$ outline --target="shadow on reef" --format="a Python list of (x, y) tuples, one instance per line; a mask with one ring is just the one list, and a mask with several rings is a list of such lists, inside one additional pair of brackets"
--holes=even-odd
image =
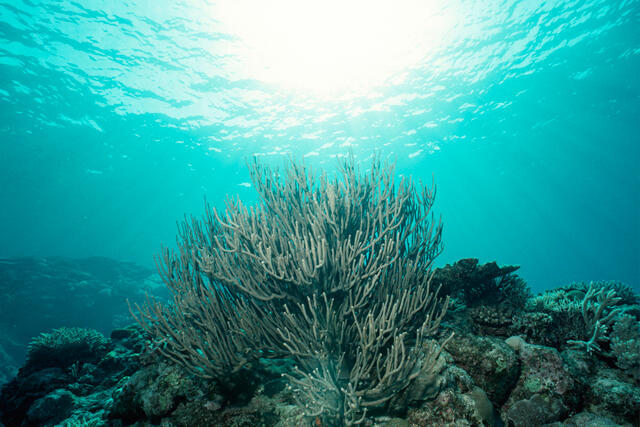
[[(613, 282), (576, 283), (532, 296), (523, 281), (514, 274), (516, 267), (499, 267), (494, 263), (480, 265), (476, 259), (469, 259), (435, 270), (435, 279), (454, 302), (441, 326), (438, 341), (443, 342), (453, 329), (455, 334), (441, 354), (434, 369), (418, 377), (379, 412), (371, 415), (364, 425), (397, 426), (463, 425), (508, 426), (637, 426), (640, 404), (640, 331), (638, 297), (625, 285)], [(27, 360), (16, 377), (4, 386), (0, 395), (0, 422), (6, 426), (75, 425), (278, 426), (323, 425), (317, 419), (309, 418), (298, 405), (285, 375), (295, 370), (291, 359), (261, 359), (258, 365), (233, 376), (235, 382), (202, 379), (167, 361), (148, 341), (149, 337), (136, 326), (113, 330), (109, 340), (93, 329), (61, 328), (35, 337), (29, 347)], [(477, 299), (476, 295), (493, 294), (493, 298)], [(603, 321), (609, 321), (600, 332), (594, 332)]]

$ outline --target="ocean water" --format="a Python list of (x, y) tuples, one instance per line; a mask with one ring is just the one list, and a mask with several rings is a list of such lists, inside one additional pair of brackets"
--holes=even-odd
[(315, 169), (334, 169), (337, 156), (352, 153), (364, 168), (374, 152), (397, 163), (397, 174), (437, 184), (436, 210), (443, 217), (445, 250), (436, 263), (442, 265), (467, 257), (521, 266), (519, 273), (536, 292), (575, 281), (619, 280), (640, 288), (640, 1), (489, 1), (349, 2), (149, 1), (10, 1), (0, 1), (0, 258), (25, 255), (104, 256), (150, 266), (161, 245), (175, 242), (176, 222), (186, 214), (203, 214), (205, 198), (220, 207), (228, 195), (256, 201), (244, 162), (255, 154), (274, 165), (290, 157), (303, 159)]

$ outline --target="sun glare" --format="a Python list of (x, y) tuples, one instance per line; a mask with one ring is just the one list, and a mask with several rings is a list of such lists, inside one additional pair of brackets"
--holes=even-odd
[(433, 1), (425, 0), (388, 1), (336, 0), (311, 1), (301, 0), (274, 0), (270, 1), (231, 0), (217, 4), (214, 17), (224, 26), (226, 32), (237, 38), (238, 45), (236, 54), (243, 72), (250, 78), (289, 89), (334, 96), (366, 90), (380, 85), (425, 58), (439, 43), (452, 24), (452, 19), (440, 11)]

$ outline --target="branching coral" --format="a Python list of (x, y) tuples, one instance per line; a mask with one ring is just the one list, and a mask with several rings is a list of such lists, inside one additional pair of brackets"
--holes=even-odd
[(109, 341), (97, 330), (75, 327), (70, 328), (62, 327), (47, 333), (42, 333), (30, 342), (28, 349), (26, 369), (40, 369), (52, 366), (61, 366), (68, 367), (77, 362), (95, 362), (106, 352), (109, 346)]
[(608, 327), (620, 312), (620, 309), (613, 307), (622, 300), (617, 297), (615, 290), (604, 288), (596, 289), (592, 282), (581, 304), (581, 312), (583, 320), (588, 329), (592, 331), (588, 340), (569, 340), (568, 345), (580, 347), (584, 346), (588, 353), (602, 351), (597, 342), (603, 335)]
[(291, 162), (282, 174), (255, 161), (249, 165), (253, 183), (262, 200), (256, 207), (247, 207), (239, 200), (227, 199), (225, 213), (210, 208), (202, 221), (192, 218), (182, 224), (177, 253), (165, 249), (160, 265), (164, 280), (173, 293), (173, 303), (167, 307), (151, 299), (145, 307), (138, 307), (138, 321), (154, 338), (162, 354), (196, 374), (218, 380), (231, 377), (261, 357), (293, 357), (299, 365), (290, 377), (296, 398), (307, 415), (330, 423), (356, 424), (365, 420), (370, 409), (382, 407), (422, 371), (431, 369), (439, 354), (439, 348), (425, 339), (436, 330), (445, 313), (449, 299), (439, 300), (431, 284), (431, 263), (441, 250), (442, 225), (431, 212), (435, 192), (406, 179), (395, 183), (393, 166), (375, 160), (369, 172), (361, 174), (351, 157), (342, 162), (338, 177), (315, 176), (305, 165)]
[(617, 296), (617, 289), (625, 289), (621, 286), (612, 286), (615, 282), (604, 282), (594, 281), (587, 286), (582, 283), (573, 284), (553, 290), (548, 291), (529, 300), (526, 308), (529, 312), (526, 321), (532, 326), (534, 314), (540, 315), (545, 314), (550, 316), (552, 321), (550, 325), (543, 326), (537, 330), (531, 329), (530, 337), (540, 342), (561, 348), (566, 344), (574, 347), (583, 348), (590, 353), (598, 353), (602, 351), (600, 343), (608, 340), (606, 334), (619, 317), (629, 307), (621, 304), (625, 300), (633, 301), (631, 297), (624, 299)]

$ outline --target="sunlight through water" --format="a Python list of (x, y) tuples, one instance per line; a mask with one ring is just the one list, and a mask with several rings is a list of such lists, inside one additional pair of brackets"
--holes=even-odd
[(212, 13), (229, 34), (241, 41), (235, 53), (242, 68), (249, 78), (278, 86), (286, 90), (302, 91), (318, 95), (360, 94), (393, 78), (402, 80), (402, 72), (417, 64), (439, 45), (454, 23), (454, 17), (433, 1), (403, 0), (398, 2), (357, 0), (348, 2), (333, 0), (318, 2), (287, 0), (256, 2), (245, 0), (235, 0), (216, 4)]
[(351, 152), (364, 162), (374, 153), (398, 161), (398, 174), (438, 185), (437, 208), (445, 221), (446, 247), (438, 262), (446, 264), (468, 257), (522, 266), (522, 276), (539, 289), (579, 280), (621, 280), (638, 286), (640, 242), (637, 118), (640, 114), (640, 50), (637, 41), (639, 0), (400, 0), (392, 1), (334, 0), (202, 0), (137, 2), (0, 0), (0, 184), (0, 233), (0, 256), (93, 254), (151, 264), (161, 242), (175, 241), (175, 218), (202, 212), (204, 195), (214, 204), (234, 195), (253, 202), (257, 196), (245, 169), (245, 160), (255, 155), (274, 165), (291, 156), (306, 161), (317, 170), (334, 168), (335, 158)]

